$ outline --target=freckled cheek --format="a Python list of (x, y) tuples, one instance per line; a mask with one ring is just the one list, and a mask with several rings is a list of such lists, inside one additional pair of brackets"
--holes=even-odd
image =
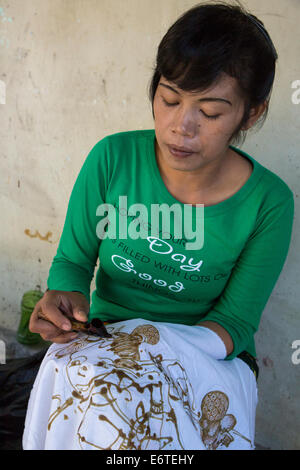
[(161, 113), (157, 112), (155, 114), (155, 122), (157, 126), (158, 124), (158, 126), (162, 124), (164, 121), (162, 117)]
[(210, 125), (206, 127), (208, 133), (212, 135), (217, 135), (222, 136), (231, 135), (234, 130), (236, 126), (233, 120), (228, 119), (222, 119), (222, 120), (214, 122)]
[(154, 110), (155, 116), (155, 122), (154, 120), (156, 130), (158, 134), (162, 134), (168, 130), (170, 128), (172, 121), (170, 118), (170, 115), (167, 115), (159, 110), (160, 109), (156, 109)]
[(216, 123), (208, 123), (206, 126), (206, 124), (202, 122), (199, 127), (200, 131), (201, 132), (202, 132), (209, 136), (216, 136), (214, 135), (221, 136), (223, 133), (224, 135), (224, 125)]
[(168, 113), (164, 110), (162, 108), (160, 105), (155, 104), (155, 101), (153, 106), (155, 119), (158, 123), (162, 123), (168, 121), (170, 118), (170, 114), (172, 113)]
[(157, 98), (155, 96), (153, 103), (153, 109), (155, 117), (155, 120), (161, 113), (161, 105), (159, 103)]

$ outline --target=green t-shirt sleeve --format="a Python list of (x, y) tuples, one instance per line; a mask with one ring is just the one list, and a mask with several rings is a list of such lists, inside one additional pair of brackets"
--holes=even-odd
[(104, 139), (95, 145), (88, 155), (80, 171), (73, 188), (69, 201), (66, 217), (57, 252), (52, 262), (49, 273), (47, 283), (49, 290), (77, 291), (82, 292), (90, 304), (90, 287), (98, 257), (99, 247), (101, 239), (97, 237), (96, 228), (99, 219), (96, 215), (97, 207), (105, 201), (105, 197), (107, 186), (107, 162), (105, 145), (106, 139)]
[(261, 315), (281, 272), (288, 253), (291, 237), (294, 214), (294, 200), (293, 195), (290, 191), (290, 196), (272, 206), (265, 209), (261, 214), (254, 230), (245, 245), (240, 255), (222, 294), (215, 305), (203, 319), (217, 322), (230, 334), (234, 345), (234, 350), (226, 359), (232, 359), (246, 349), (259, 325)]

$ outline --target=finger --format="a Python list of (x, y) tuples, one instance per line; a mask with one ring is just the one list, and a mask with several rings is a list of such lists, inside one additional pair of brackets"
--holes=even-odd
[(34, 333), (44, 334), (46, 335), (56, 333), (57, 336), (61, 331), (61, 330), (51, 323), (50, 320), (46, 320), (46, 316), (43, 314), (42, 310), (41, 305), (36, 305), (31, 315), (29, 323), (29, 330)]
[(43, 318), (47, 320), (53, 324), (59, 329), (63, 330), (68, 331), (71, 329), (71, 324), (69, 320), (67, 318), (56, 305), (52, 302), (50, 303), (44, 302), (41, 314), (43, 314), (39, 316), (45, 317)]
[(50, 341), (54, 343), (57, 343), (62, 344), (67, 343), (77, 338), (78, 334), (78, 333), (73, 332), (67, 333), (61, 332), (61, 333), (55, 336), (46, 334), (41, 334), (42, 338), (46, 341)]
[(41, 309), (40, 307), (40, 303), (38, 302), (34, 308), (29, 320), (29, 330), (34, 333), (35, 333), (39, 332), (36, 330), (36, 325), (38, 318), (38, 313)]
[(62, 334), (63, 331), (48, 321), (43, 319), (37, 318), (36, 320), (31, 322), (29, 326), (30, 331), (34, 333), (38, 333), (42, 336), (43, 335), (48, 337), (46, 338), (55, 337), (59, 335)]
[(44, 304), (38, 304), (34, 309), (30, 318), (29, 325), (29, 330), (34, 333), (39, 333), (43, 338), (43, 339), (47, 338), (47, 340), (58, 336), (62, 333), (62, 329), (57, 327), (54, 323), (51, 322), (51, 312), (48, 316), (44, 313), (45, 309), (41, 307)]
[(81, 306), (77, 306), (73, 308), (73, 315), (76, 320), (84, 322), (88, 321), (88, 314), (85, 309), (85, 308)]

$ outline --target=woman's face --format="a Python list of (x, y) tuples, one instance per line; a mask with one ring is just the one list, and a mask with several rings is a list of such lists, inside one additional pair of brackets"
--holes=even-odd
[[(216, 85), (204, 93), (197, 93), (185, 92), (161, 76), (154, 98), (153, 107), (155, 119), (156, 149), (157, 155), (167, 166), (177, 170), (190, 171), (200, 170), (206, 166), (210, 167), (219, 166), (227, 155), (230, 138), (240, 123), (244, 112), (244, 103), (237, 91), (237, 81), (227, 75), (223, 75)], [(183, 153), (177, 153), (175, 147), (183, 147)]]

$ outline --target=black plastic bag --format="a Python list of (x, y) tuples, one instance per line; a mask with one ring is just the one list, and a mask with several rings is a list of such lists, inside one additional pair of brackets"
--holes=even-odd
[(9, 360), (4, 365), (0, 365), (0, 450), (22, 450), (22, 438), (24, 430), (24, 426), (28, 402), (33, 385), (42, 361), (48, 349), (48, 346), (37, 353), (29, 357)]

